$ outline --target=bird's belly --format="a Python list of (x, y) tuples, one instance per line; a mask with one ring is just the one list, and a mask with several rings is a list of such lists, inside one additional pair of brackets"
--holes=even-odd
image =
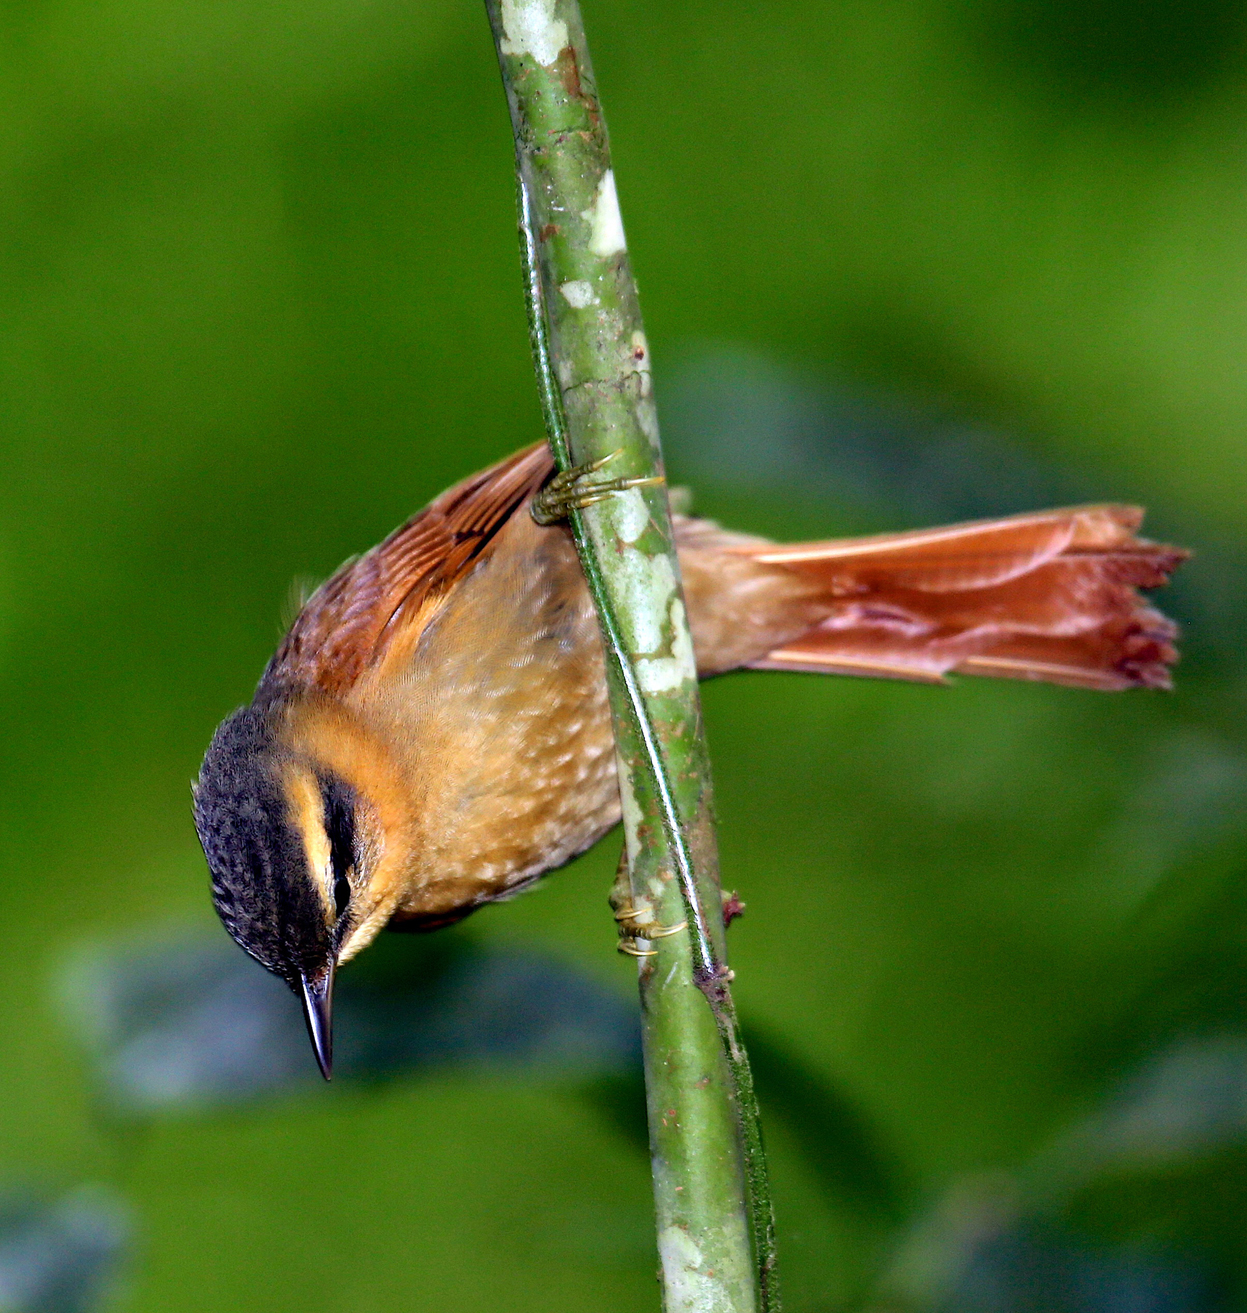
[(421, 760), (412, 761), (417, 832), (397, 917), (447, 920), (482, 903), (505, 897), (588, 848), (621, 818), (603, 657), (596, 619), (569, 538), (535, 530), (526, 515), (513, 531), (532, 540), (532, 550), (500, 552), (460, 588), (421, 646), (418, 677), (412, 684)]
[(472, 765), (461, 771), (454, 795), (439, 799), (437, 833), (415, 847), (403, 898), (395, 915), (401, 918), (437, 919), (465, 912), (485, 902), (505, 898), (587, 849), (621, 819), (614, 744), (603, 687), (600, 683), (580, 701), (521, 707), (483, 737), (494, 740), (488, 746), (477, 742)]

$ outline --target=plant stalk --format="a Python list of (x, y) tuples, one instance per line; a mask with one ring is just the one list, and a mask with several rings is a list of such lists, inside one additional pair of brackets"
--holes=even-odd
[[(665, 487), (660, 482), (626, 487), (568, 516), (600, 621), (616, 740), (627, 865), (626, 912), (655, 930), (687, 922), (686, 932), (640, 939), (639, 978), (661, 1280), (667, 1313), (772, 1313), (778, 1306), (771, 1203), (753, 1083), (732, 1000), (726, 957), (710, 782), (694, 662)], [(533, 351), (548, 437), (562, 471), (606, 461), (594, 479), (660, 479), (663, 471), (649, 355), (623, 233), (609, 146), (576, 0), (486, 0), (510, 109), (516, 147), (520, 232)]]

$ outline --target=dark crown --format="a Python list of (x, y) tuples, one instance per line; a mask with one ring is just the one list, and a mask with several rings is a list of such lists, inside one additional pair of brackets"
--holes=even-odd
[(301, 972), (321, 970), (332, 951), (330, 932), (309, 870), (303, 839), (291, 821), (279, 774), (285, 754), (274, 736), (271, 719), (264, 708), (253, 706), (237, 710), (219, 726), (206, 754), (194, 793), (195, 822), (211, 874), (213, 901), (228, 932), (253, 958), (294, 985)]

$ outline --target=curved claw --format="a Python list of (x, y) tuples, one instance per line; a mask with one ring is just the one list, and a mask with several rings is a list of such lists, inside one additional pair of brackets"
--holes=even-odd
[(650, 476), (595, 480), (590, 477), (623, 453), (620, 449), (597, 460), (559, 473), (534, 497), (530, 507), (531, 516), (539, 524), (545, 526), (565, 519), (571, 510), (582, 509), (602, 501), (617, 493), (636, 487), (656, 485), (665, 482), (664, 476)]
[(617, 951), (636, 957), (656, 956), (655, 950), (641, 950), (637, 945), (638, 938), (652, 941), (672, 936), (686, 929), (688, 924), (687, 919), (671, 926), (664, 926), (649, 918), (649, 913), (645, 912), (646, 919), (641, 919), (641, 913), (635, 908), (627, 906), (616, 911), (614, 920), (618, 923), (621, 936)]

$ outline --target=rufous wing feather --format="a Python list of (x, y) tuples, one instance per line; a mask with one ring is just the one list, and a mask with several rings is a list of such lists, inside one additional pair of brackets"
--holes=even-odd
[(802, 575), (825, 590), (830, 612), (819, 624), (752, 663), (756, 668), (816, 671), (938, 681), (951, 671), (1035, 680), (1099, 689), (1168, 686), (1176, 626), (1146, 603), (1137, 591), (1162, 585), (1187, 553), (1135, 537), (1143, 512), (1131, 506), (1090, 506), (878, 537), (784, 546), (742, 544), (733, 550)]
[(540, 442), (446, 491), (371, 551), (341, 567), (307, 602), (266, 670), (266, 679), (286, 679), (340, 695), (381, 658), (388, 644), (400, 633), (410, 637), (450, 588), (478, 562), (514, 511), (538, 490), (554, 470), (548, 446)]

